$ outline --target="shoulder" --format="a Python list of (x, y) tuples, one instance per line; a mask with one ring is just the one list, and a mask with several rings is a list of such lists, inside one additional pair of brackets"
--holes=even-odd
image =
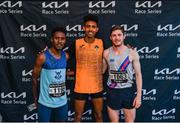
[(110, 52), (110, 48), (112, 47), (106, 49), (105, 48), (104, 53), (109, 53)]
[(84, 38), (79, 38), (74, 41), (76, 42), (84, 41)]
[(78, 45), (84, 44), (85, 42), (84, 38), (78, 38), (80, 39), (76, 39), (74, 43), (75, 46)]
[(68, 60), (69, 58), (69, 54), (65, 52), (66, 59)]
[(96, 38), (95, 37), (95, 42), (98, 46), (99, 45), (103, 47), (104, 44), (103, 43), (102, 39)]
[(109, 55), (110, 50), (111, 46), (110, 48), (104, 50), (103, 55), (106, 59)]
[(40, 53), (37, 58), (39, 59), (37, 60), (45, 60), (46, 56), (45, 58), (45, 52), (41, 53)]
[(44, 52), (39, 54), (38, 55), (36, 59), (36, 64), (43, 64), (45, 61), (46, 57)]
[(130, 47), (129, 51), (130, 49), (130, 54), (133, 59), (139, 59), (139, 55), (137, 51), (135, 49), (131, 49)]
[(96, 41), (99, 42), (103, 43), (103, 40), (99, 38), (95, 38)]

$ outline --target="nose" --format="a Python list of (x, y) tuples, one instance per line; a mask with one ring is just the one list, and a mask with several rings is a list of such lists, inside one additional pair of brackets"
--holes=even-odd
[(118, 38), (117, 34), (115, 37), (116, 41)]
[(63, 37), (59, 37), (58, 40), (58, 42), (62, 42), (66, 39)]
[(89, 31), (93, 31), (94, 27), (93, 26), (89, 26)]

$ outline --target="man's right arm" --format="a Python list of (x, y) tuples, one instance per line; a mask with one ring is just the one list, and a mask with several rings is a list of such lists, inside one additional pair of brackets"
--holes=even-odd
[(66, 49), (66, 53), (68, 53), (70, 59), (74, 59), (75, 57), (75, 53), (76, 51), (75, 46), (75, 42), (77, 41), (74, 41), (69, 47), (67, 51)]
[(108, 56), (108, 52), (109, 54), (108, 49), (106, 49), (105, 51), (104, 49), (103, 56), (103, 75), (105, 73), (108, 67), (108, 61), (107, 63)]
[(69, 55), (69, 59), (67, 65), (67, 75), (73, 75), (76, 73), (74, 72), (76, 69), (75, 64), (76, 66), (76, 59), (75, 61), (76, 57), (76, 53), (75, 55), (76, 50), (75, 43), (77, 41), (75, 41), (69, 46), (68, 50), (64, 51)]
[(32, 79), (32, 83), (33, 81), (32, 86), (33, 91), (34, 101), (37, 108), (38, 93), (38, 80), (42, 67), (42, 66), (45, 61), (45, 55), (42, 53), (39, 55), (38, 56), (35, 63), (33, 70)]

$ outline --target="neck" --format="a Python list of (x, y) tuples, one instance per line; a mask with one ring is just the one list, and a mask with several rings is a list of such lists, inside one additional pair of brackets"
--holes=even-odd
[(59, 58), (61, 56), (60, 51), (61, 50), (58, 50), (53, 47), (49, 49), (51, 50), (50, 51), (54, 56), (55, 57)]
[(114, 46), (113, 44), (113, 48), (114, 52), (118, 53), (119, 54), (120, 54), (124, 51), (126, 47), (124, 45), (118, 46)]
[(86, 37), (84, 38), (85, 42), (89, 43), (93, 43), (95, 39), (95, 37), (90, 38), (92, 37), (88, 38), (90, 37)]
[(116, 50), (122, 50), (124, 47), (124, 45), (117, 46), (113, 45), (113, 49)]

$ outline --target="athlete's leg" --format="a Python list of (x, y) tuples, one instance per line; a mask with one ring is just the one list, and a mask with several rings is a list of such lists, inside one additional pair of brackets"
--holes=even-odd
[(102, 110), (103, 108), (103, 98), (101, 97), (97, 98), (92, 98), (92, 101), (94, 109), (94, 115), (97, 123), (98, 122), (103, 122)]
[(51, 108), (50, 108), (38, 103), (38, 122), (49, 122), (50, 121), (51, 113)]
[(75, 114), (74, 121), (76, 122), (80, 122), (81, 120), (82, 115), (84, 110), (84, 105), (85, 107), (86, 100), (78, 100), (76, 98), (74, 103), (75, 103), (74, 107), (75, 105)]
[(75, 101), (74, 102), (75, 115), (74, 120), (76, 122), (80, 122), (82, 117), (82, 115), (84, 111), (85, 104), (88, 97), (88, 94), (78, 93), (74, 92)]
[(123, 105), (123, 109), (125, 118), (125, 122), (134, 122), (135, 120), (136, 114), (136, 110), (133, 105), (133, 103), (135, 96), (134, 92), (132, 88), (130, 88), (125, 91), (126, 95), (125, 97), (124, 95)]
[(136, 114), (136, 109), (134, 108), (132, 109), (123, 109), (125, 118), (125, 122), (132, 122), (130, 123), (134, 122)]
[(119, 112), (122, 108), (122, 98), (123, 100), (121, 92), (122, 94), (122, 91), (120, 90), (118, 90), (107, 88), (107, 103), (108, 107), (107, 108), (109, 117), (111, 122), (119, 122), (120, 117), (119, 116)]
[(55, 117), (55, 121), (58, 122), (65, 122), (67, 120), (68, 114), (68, 104), (65, 104), (65, 105), (58, 108), (55, 108), (54, 111), (55, 116), (53, 117)]
[(119, 110), (115, 110), (111, 108), (108, 106), (107, 108), (109, 117), (111, 122), (119, 122)]

